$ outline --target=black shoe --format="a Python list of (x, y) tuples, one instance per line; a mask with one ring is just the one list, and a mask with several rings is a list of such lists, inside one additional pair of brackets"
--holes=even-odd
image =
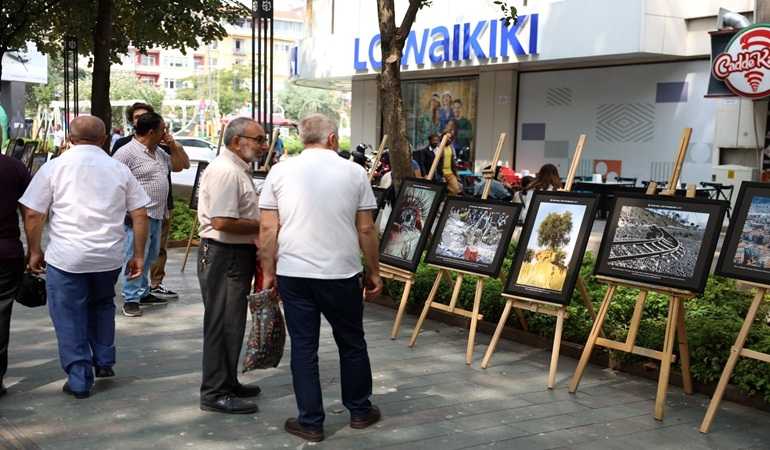
[(4, 386), (5, 385), (0, 383), (0, 397), (1, 397), (7, 394), (7, 388)]
[(201, 410), (206, 411), (218, 412), (228, 414), (247, 414), (257, 412), (259, 409), (256, 403), (240, 399), (232, 394), (226, 394), (213, 403), (207, 403), (201, 402), (200, 407)]
[(323, 441), (325, 437), (323, 429), (319, 431), (310, 431), (305, 429), (299, 424), (298, 419), (294, 418), (289, 418), (285, 423), (285, 431), (291, 434), (302, 438), (310, 442), (318, 442)]
[(89, 397), (90, 393), (89, 391), (75, 391), (71, 390), (67, 382), (66, 381), (62, 389), (64, 393), (65, 393), (72, 396), (77, 399), (84, 399)]
[(349, 424), (351, 428), (358, 429), (363, 429), (368, 427), (379, 421), (381, 418), (381, 413), (379, 407), (375, 405), (373, 405), (370, 411), (366, 416), (359, 418), (351, 419)]
[(165, 305), (169, 302), (167, 300), (158, 298), (152, 294), (148, 294), (140, 299), (140, 306), (150, 306)]
[(111, 377), (115, 376), (114, 370), (111, 368), (96, 368), (95, 371), (95, 377), (98, 378), (102, 378)]
[(232, 391), (234, 395), (240, 398), (252, 397), (256, 396), (261, 393), (261, 388), (256, 385), (250, 385), (238, 384)]
[(175, 292), (165, 287), (161, 283), (155, 287), (151, 287), (150, 292), (153, 295), (158, 298), (167, 299), (175, 299), (179, 297), (178, 293)]
[(123, 315), (130, 317), (138, 317), (143, 315), (138, 302), (125, 302), (123, 308)]

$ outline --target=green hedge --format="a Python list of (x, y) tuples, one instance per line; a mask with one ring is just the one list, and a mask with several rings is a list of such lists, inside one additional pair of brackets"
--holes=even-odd
[[(175, 197), (174, 200), (174, 211), (169, 230), (169, 240), (188, 240), (197, 212), (190, 209), (189, 206), (189, 198)], [(198, 238), (198, 224), (195, 227), (195, 238)]]
[[(703, 294), (684, 301), (692, 374), (695, 379), (706, 382), (719, 380), (731, 350), (756, 291), (742, 289), (735, 280), (711, 275)], [(636, 345), (660, 351), (663, 347), (670, 296), (650, 292), (646, 301)], [(639, 290), (617, 287), (603, 329), (608, 338), (619, 341), (625, 341)], [(743, 392), (763, 395), (765, 401), (770, 401), (770, 364), (743, 357), (737, 365), (732, 378)], [(567, 308), (570, 317), (564, 322), (563, 340), (582, 345), (586, 342), (593, 323), (578, 289), (574, 290), (571, 303)], [(506, 300), (501, 296), (502, 281), (495, 279), (485, 281), (479, 310), (486, 321), (496, 324), (500, 319)], [(770, 328), (766, 321), (770, 314), (770, 305), (763, 303), (751, 330), (746, 346), (759, 352), (770, 353)], [(416, 271), (415, 280), (408, 299), (408, 303), (420, 307), (428, 297), (439, 270), (421, 263)], [(586, 252), (580, 272), (595, 310), (598, 311), (609, 285), (597, 281), (593, 275), (595, 256), (590, 252)], [(523, 311), (530, 331), (544, 337), (554, 337), (556, 319), (552, 316)], [(472, 310), (475, 293), (476, 277), (466, 276), (458, 298), (458, 305), (467, 310)], [(435, 301), (449, 303), (453, 286), (443, 279)], [(401, 301), (404, 283), (388, 282), (385, 291), (396, 301)], [(625, 362), (639, 361), (648, 359), (624, 352), (610, 351), (612, 357)], [(512, 254), (515, 248), (513, 242), (504, 263), (503, 273), (508, 274)], [(507, 326), (522, 328), (516, 315), (511, 314)]]

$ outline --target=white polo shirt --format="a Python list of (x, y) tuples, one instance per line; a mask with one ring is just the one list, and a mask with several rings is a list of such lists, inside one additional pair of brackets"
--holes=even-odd
[(362, 270), (359, 240), (355, 223), (357, 211), (376, 209), (376, 201), (365, 170), (354, 162), (342, 159), (333, 151), (325, 149), (305, 149), (299, 156), (273, 166), (267, 176), (260, 198), (259, 207), (266, 210), (278, 210), (280, 218), (280, 229), (278, 237), (278, 257), (276, 271), (277, 275), (318, 279), (343, 279), (352, 277)]
[(49, 220), (49, 243), (45, 251), (46, 262), (61, 270), (72, 273), (104, 272), (122, 267), (125, 260), (125, 248), (126, 237), (123, 227), (126, 212), (145, 206), (151, 201), (126, 165), (110, 157), (101, 148), (91, 145), (78, 145), (42, 166), (35, 176), (19, 202), (29, 208), (40, 213), (45, 213), (50, 207)]

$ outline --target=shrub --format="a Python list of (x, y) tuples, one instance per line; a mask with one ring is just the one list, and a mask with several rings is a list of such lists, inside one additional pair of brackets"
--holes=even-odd
[[(181, 197), (174, 197), (174, 213), (170, 224), (168, 240), (172, 241), (177, 240), (188, 240), (194, 223), (197, 212), (190, 209), (189, 206), (189, 199), (185, 199)], [(198, 226), (196, 223), (194, 237), (198, 240)]]

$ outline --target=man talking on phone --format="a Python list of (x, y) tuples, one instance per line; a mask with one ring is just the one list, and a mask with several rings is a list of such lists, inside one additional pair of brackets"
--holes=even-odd
[[(275, 165), (268, 174), (261, 195), (260, 255), (263, 269), (263, 288), (277, 287), (283, 301), (287, 326), (291, 340), (291, 371), (299, 416), (286, 420), (285, 431), (315, 443), (324, 439), (323, 423), (325, 418), (319, 374), (318, 354), (321, 313), (330, 324), (339, 350), (342, 403), (350, 412), (350, 428), (363, 429), (380, 420), (380, 410), (369, 401), (372, 391), (372, 375), (364, 333), (362, 291), (369, 297), (378, 294), (383, 286), (379, 275), (378, 242), (371, 212), (377, 205), (366, 172), (360, 165), (337, 156), (339, 139), (337, 123), (332, 119), (318, 113), (304, 118), (300, 125), (300, 138), (304, 148), (300, 156)], [(367, 267), (366, 275), (362, 274), (360, 251), (364, 254)], [(319, 167), (325, 175), (323, 183), (316, 182)], [(275, 256), (276, 246), (278, 250), (277, 267)]]

